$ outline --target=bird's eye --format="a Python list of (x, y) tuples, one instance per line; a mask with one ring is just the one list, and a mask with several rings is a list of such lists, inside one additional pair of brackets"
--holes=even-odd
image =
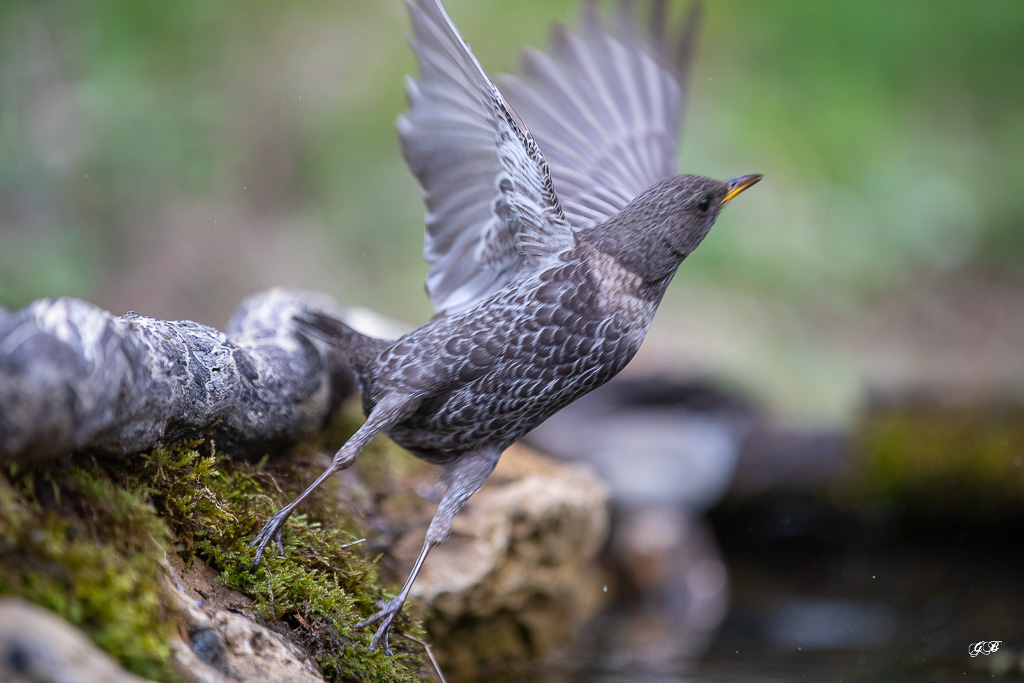
[(707, 211), (710, 205), (710, 197), (705, 196), (699, 201), (697, 205), (700, 211), (705, 212)]

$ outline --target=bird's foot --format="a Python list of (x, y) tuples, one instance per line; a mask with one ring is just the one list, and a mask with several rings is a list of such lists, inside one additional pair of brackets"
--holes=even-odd
[(380, 620), (381, 622), (368, 649), (371, 651), (375, 650), (379, 644), (383, 641), (385, 651), (389, 656), (393, 655), (389, 645), (389, 634), (394, 620), (401, 612), (404, 601), (404, 596), (397, 596), (379, 605), (381, 609), (370, 617), (356, 625), (356, 628), (362, 628)]
[(256, 553), (253, 562), (253, 568), (257, 567), (260, 562), (267, 543), (273, 540), (278, 550), (278, 555), (283, 555), (282, 531), (285, 523), (291, 513), (290, 509), (284, 508), (273, 516), (264, 526), (257, 536), (249, 544), (250, 547), (256, 547)]

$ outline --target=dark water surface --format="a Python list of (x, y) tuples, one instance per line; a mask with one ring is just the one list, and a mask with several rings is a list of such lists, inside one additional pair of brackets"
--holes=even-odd
[[(1024, 680), (1024, 564), (1021, 560), (1019, 524), (1011, 522), (989, 525), (934, 521), (873, 527), (826, 513), (819, 508), (785, 503), (718, 510), (711, 517), (729, 575), (729, 608), (722, 622), (708, 634), (697, 633), (666, 616), (655, 604), (639, 609), (625, 598), (591, 624), (578, 657), (565, 675), (553, 674), (551, 680), (618, 682), (623, 681), (951, 681)], [(969, 656), (971, 643), (1001, 640), (996, 653)]]

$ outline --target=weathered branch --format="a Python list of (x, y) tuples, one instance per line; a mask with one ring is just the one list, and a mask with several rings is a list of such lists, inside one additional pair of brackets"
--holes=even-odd
[(351, 378), (335, 348), (301, 333), (292, 316), (309, 309), (338, 314), (339, 306), (324, 295), (275, 289), (246, 298), (235, 312), (225, 333), (191, 321), (165, 321), (129, 313), (119, 318), (87, 302), (69, 298), (40, 300), (17, 312), (0, 312), (0, 460), (53, 457), (84, 448), (114, 454), (129, 454), (184, 438), (209, 435), (235, 452), (258, 454), (313, 434), (352, 389)]

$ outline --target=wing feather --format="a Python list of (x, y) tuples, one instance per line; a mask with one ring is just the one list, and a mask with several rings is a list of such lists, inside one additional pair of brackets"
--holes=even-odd
[(420, 65), (419, 77), (406, 81), (410, 110), (397, 121), (405, 159), (421, 185), (427, 209), (424, 255), (428, 263), (427, 290), (436, 311), (443, 314), (463, 311), (513, 279), (539, 255), (556, 252), (573, 243), (572, 232), (559, 204), (545, 159), (525, 126), (481, 67), (438, 0), (406, 0), (413, 25), (412, 44)]
[(536, 142), (545, 156), (566, 218), (577, 228), (591, 227), (610, 219), (644, 189), (675, 173), (679, 131), (681, 127), (687, 73), (691, 59), (698, 13), (696, 4), (686, 20), (683, 30), (668, 38), (667, 2), (656, 0), (650, 14), (650, 27), (641, 33), (632, 3), (620, 1), (616, 36), (603, 26), (593, 1), (584, 4), (579, 34), (570, 34), (562, 25), (555, 28), (547, 53), (532, 49), (525, 52), (519, 76), (501, 78), (502, 90), (529, 123)]
[[(483, 69), (438, 0), (407, 0), (413, 27), (412, 43), (421, 69), (418, 78), (406, 80), (410, 110), (397, 121), (405, 159), (421, 185), (427, 209), (424, 255), (428, 263), (427, 290), (436, 311), (447, 314), (465, 310), (522, 274), (541, 256), (573, 245), (572, 227), (587, 228), (608, 221), (647, 187), (674, 174), (688, 71), (698, 18), (695, 4), (681, 31), (670, 33), (666, 0), (652, 0), (649, 27), (640, 30), (632, 2), (621, 0), (614, 34), (603, 25), (593, 1), (585, 1), (578, 34), (557, 26), (546, 53), (532, 48), (524, 53), (520, 75), (501, 80), (508, 102)], [(516, 110), (531, 122), (529, 132)]]

